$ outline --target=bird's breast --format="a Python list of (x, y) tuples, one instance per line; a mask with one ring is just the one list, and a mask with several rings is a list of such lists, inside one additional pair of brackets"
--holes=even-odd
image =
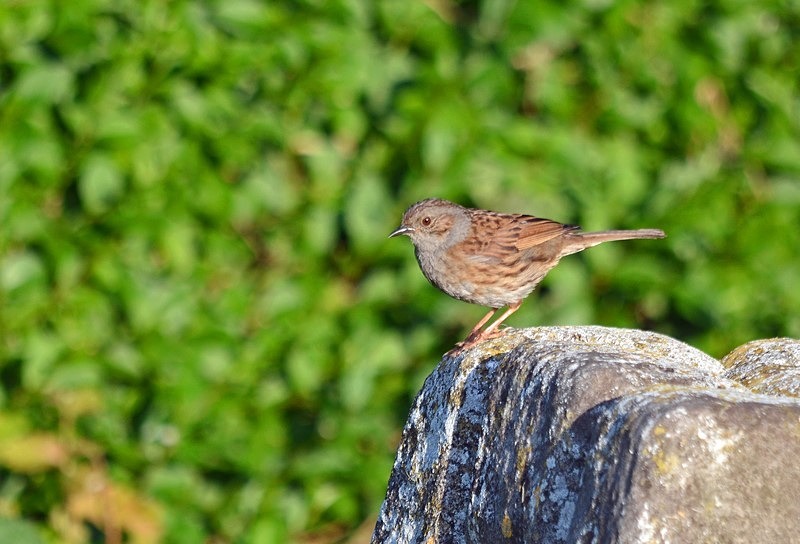
[(497, 308), (520, 301), (530, 294), (549, 268), (542, 269), (541, 264), (522, 258), (505, 262), (499, 262), (495, 259), (482, 259), (479, 254), (471, 255), (462, 251), (457, 246), (445, 250), (430, 252), (415, 251), (422, 272), (429, 282), (442, 291), (456, 299), (493, 308)]

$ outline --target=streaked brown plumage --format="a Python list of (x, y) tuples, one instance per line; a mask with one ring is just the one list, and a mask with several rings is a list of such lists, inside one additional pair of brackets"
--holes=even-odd
[[(401, 225), (388, 236), (408, 235), (415, 247), (415, 254), (423, 274), (433, 285), (454, 298), (492, 308), (458, 347), (464, 348), (494, 336), (497, 328), (505, 319), (518, 309), (522, 302), (562, 257), (608, 241), (665, 238), (664, 232), (657, 229), (619, 230), (585, 233), (575, 226), (522, 214), (506, 214), (477, 209), (470, 209), (442, 199), (427, 199), (411, 205), (405, 213)], [(509, 307), (498, 319), (481, 332), (482, 326), (503, 306)]]

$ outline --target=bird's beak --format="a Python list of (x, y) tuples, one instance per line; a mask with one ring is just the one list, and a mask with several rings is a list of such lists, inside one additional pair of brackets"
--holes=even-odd
[(411, 227), (405, 226), (406, 225), (401, 225), (388, 236), (389, 238), (401, 235), (409, 234), (415, 230)]

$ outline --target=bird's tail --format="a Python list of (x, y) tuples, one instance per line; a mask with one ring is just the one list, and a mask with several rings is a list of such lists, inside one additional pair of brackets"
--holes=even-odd
[(567, 238), (571, 241), (566, 247), (567, 250), (564, 255), (575, 253), (587, 248), (606, 242), (637, 239), (658, 239), (665, 238), (665, 233), (659, 229), (639, 229), (637, 230), (611, 230), (605, 231), (584, 233), (580, 232), (569, 233)]

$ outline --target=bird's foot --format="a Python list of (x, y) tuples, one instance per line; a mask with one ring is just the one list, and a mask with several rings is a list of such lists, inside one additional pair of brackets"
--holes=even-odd
[(503, 331), (496, 329), (491, 331), (481, 331), (471, 334), (464, 340), (456, 344), (452, 349), (445, 353), (446, 356), (455, 356), (466, 350), (475, 346), (476, 345), (488, 340), (496, 338), (503, 335)]

